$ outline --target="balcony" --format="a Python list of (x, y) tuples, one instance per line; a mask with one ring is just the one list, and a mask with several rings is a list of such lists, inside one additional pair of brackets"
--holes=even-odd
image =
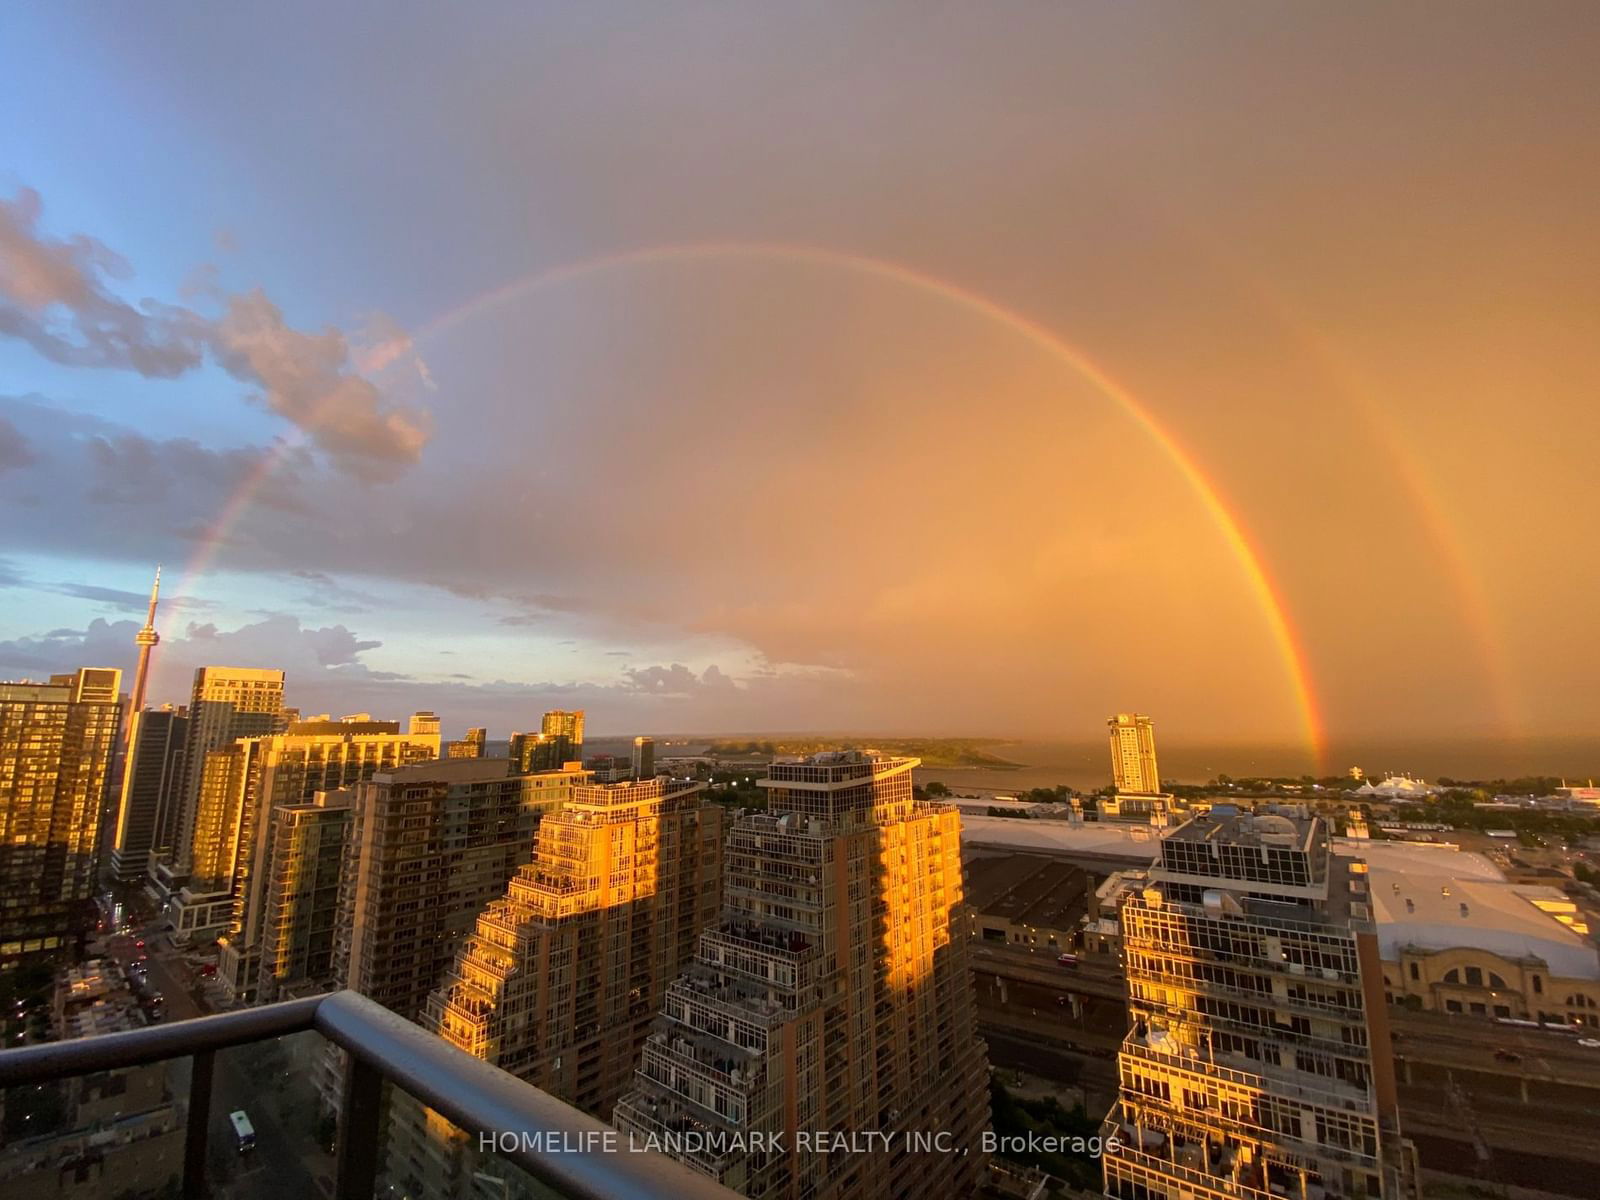
[(0, 1052), (0, 1088), (47, 1084), (78, 1076), (190, 1058), (181, 1184), (185, 1200), (201, 1200), (214, 1194), (207, 1164), (217, 1052), (311, 1031), (348, 1054), (350, 1063), (342, 1091), (333, 1194), (336, 1200), (373, 1200), (377, 1183), (385, 1083), (407, 1094), (454, 1124), (473, 1143), (492, 1138), (495, 1155), (563, 1196), (603, 1200), (645, 1200), (656, 1197), (686, 1197), (690, 1200), (732, 1200), (734, 1193), (662, 1154), (628, 1149), (608, 1126), (489, 1064), (458, 1051), (444, 1041), (359, 994), (347, 991), (184, 1021)]

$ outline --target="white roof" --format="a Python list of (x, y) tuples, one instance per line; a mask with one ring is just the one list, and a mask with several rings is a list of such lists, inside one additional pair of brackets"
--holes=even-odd
[(1382, 958), (1397, 962), (1401, 947), (1412, 945), (1433, 950), (1467, 947), (1482, 949), (1509, 959), (1534, 956), (1546, 961), (1553, 976), (1600, 980), (1600, 955), (1594, 945), (1539, 908), (1565, 898), (1549, 886), (1511, 884), (1484, 856), (1445, 846), (1415, 843), (1352, 841), (1341, 839), (1335, 844), (1339, 852), (1363, 858), (1368, 862), (1371, 893)]

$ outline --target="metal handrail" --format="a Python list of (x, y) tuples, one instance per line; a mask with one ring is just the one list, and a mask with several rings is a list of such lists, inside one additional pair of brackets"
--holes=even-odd
[[(699, 1172), (654, 1151), (633, 1148), (610, 1127), (485, 1061), (477, 1059), (364, 996), (349, 990), (151, 1027), (0, 1051), (0, 1088), (45, 1082), (88, 1073), (136, 1066), (192, 1055), (206, 1084), (192, 1091), (185, 1167), (203, 1171), (211, 1059), (217, 1050), (313, 1029), (346, 1051), (353, 1059), (341, 1129), (337, 1196), (371, 1198), (376, 1167), (378, 1092), (384, 1079), (436, 1110), (467, 1133), (482, 1136), (514, 1134), (517, 1145), (491, 1151), (566, 1195), (587, 1200), (653, 1200), (665, 1196), (702, 1200), (732, 1200), (735, 1194)], [(609, 1136), (617, 1150), (561, 1153), (547, 1146), (605, 1146)], [(203, 1179), (185, 1174), (185, 1193), (205, 1195)]]

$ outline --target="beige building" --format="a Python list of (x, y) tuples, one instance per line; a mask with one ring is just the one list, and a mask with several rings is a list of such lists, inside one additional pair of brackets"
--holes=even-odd
[(350, 796), (347, 790), (317, 793), (312, 803), (276, 805), (273, 811), (263, 870), (261, 941), (256, 998), (261, 1004), (285, 997), (286, 991), (300, 987), (320, 990), (332, 984), (343, 859), (351, 822)]
[(283, 709), (284, 674), (282, 670), (227, 667), (201, 667), (195, 673), (188, 715), (182, 774), (177, 787), (169, 791), (157, 816), (153, 841), (156, 854), (173, 858), (176, 877), (180, 880), (188, 873), (195, 828), (196, 810), (207, 754), (230, 746), (238, 739), (272, 734), (281, 731), (286, 724)]
[[(605, 785), (576, 785), (567, 806), (540, 822), (535, 859), (512, 879), (506, 895), (483, 912), (442, 986), (430, 997), (424, 1023), (447, 1041), (594, 1115), (606, 1117), (629, 1081), (668, 983), (691, 958), (700, 929), (715, 918), (720, 900), (722, 809), (703, 802), (704, 785), (653, 780)], [(464, 1195), (474, 1172), (495, 1169), (433, 1113), (400, 1104), (409, 1135), (395, 1139), (387, 1170), (392, 1184), (408, 1195), (437, 1197)]]
[(464, 738), (447, 742), (445, 757), (453, 759), (460, 758), (484, 758), (486, 748), (486, 727), (475, 727), (468, 730)]
[[(724, 911), (701, 935), (696, 960), (667, 990), (661, 1026), (647, 1039), (634, 1086), (615, 1108), (614, 1124), (637, 1144), (662, 1150), (745, 1195), (771, 1200), (974, 1195), (986, 1162), (981, 1136), (989, 1108), (986, 1048), (976, 1035), (957, 812), (953, 806), (920, 802), (912, 797), (913, 758), (887, 758), (850, 751), (773, 764), (766, 780), (768, 810), (739, 817), (727, 839)], [(816, 1133), (870, 1131), (889, 1136), (838, 1154), (812, 1140)]]
[(1124, 886), (1120, 925), (1133, 1025), (1119, 1052), (1120, 1096), (1102, 1131), (1117, 1144), (1103, 1156), (1106, 1195), (1126, 1200), (1180, 1195), (1198, 1200), (1267, 1200), (1317, 1196), (1399, 1200), (1412, 1194), (1414, 1152), (1400, 1137), (1394, 1067), (1365, 862), (1332, 854), (1324, 822), (1299, 810), (1248, 815), (1222, 805), (1169, 833), (1142, 886)]
[(503, 898), (518, 869), (532, 860), (540, 820), (568, 805), (589, 774), (579, 769), (511, 776), (506, 759), (473, 758), (423, 763), (379, 773), (347, 790), (352, 818), (345, 864), (336, 973), (340, 985), (357, 991), (411, 1020), (420, 1020), (429, 994), (438, 986), (486, 906)]
[(1147, 716), (1135, 713), (1119, 713), (1108, 720), (1114, 786), (1117, 792), (1138, 795), (1156, 795), (1161, 793), (1161, 783), (1157, 764), (1152, 720)]
[(1386, 990), (1392, 1002), (1430, 1011), (1600, 1027), (1600, 953), (1576, 903), (1555, 887), (1511, 881), (1484, 856), (1445, 845), (1361, 841), (1359, 850), (1369, 863)]
[(50, 683), (0, 683), (0, 972), (15, 967), (24, 956), (55, 952), (72, 945), (94, 895), (101, 814), (107, 800), (109, 768), (117, 740), (121, 709), (119, 669), (85, 668), (74, 673), (52, 676)]
[[(218, 858), (223, 867), (211, 875), (206, 893), (187, 888), (173, 907), (179, 935), (199, 936), (219, 928), (224, 934), (218, 974), (228, 995), (236, 1002), (254, 1002), (259, 991), (263, 934), (267, 911), (277, 902), (270, 896), (272, 879), (257, 867), (267, 863), (281, 823), (301, 820), (295, 808), (316, 802), (317, 792), (333, 792), (385, 770), (438, 757), (438, 727), (402, 732), (396, 722), (373, 721), (365, 713), (336, 721), (321, 717), (292, 724), (285, 733), (243, 740), (233, 752), (241, 756), (236, 768), (211, 773), (225, 785), (216, 802), (222, 815), (197, 822), (200, 829), (223, 829)], [(197, 858), (210, 844), (194, 846)]]

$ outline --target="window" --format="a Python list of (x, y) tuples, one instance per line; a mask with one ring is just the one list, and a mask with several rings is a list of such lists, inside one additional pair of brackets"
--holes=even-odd
[(1491, 988), (1503, 989), (1507, 986), (1503, 978), (1493, 972), (1489, 972), (1489, 980)]
[(1419, 981), (1420, 977), (1419, 966), (1416, 962), (1409, 963), (1409, 976), (1412, 981)]
[(1543, 989), (1542, 978), (1536, 975), (1532, 977), (1532, 986), (1534, 994), (1539, 995), (1543, 995)]
[(1453, 968), (1443, 976), (1443, 982), (1450, 984), (1460, 984), (1459, 970)]
[(1465, 971), (1466, 977), (1466, 981), (1469, 986), (1480, 987), (1483, 985), (1483, 973), (1480, 967), (1472, 966), (1468, 966)]

